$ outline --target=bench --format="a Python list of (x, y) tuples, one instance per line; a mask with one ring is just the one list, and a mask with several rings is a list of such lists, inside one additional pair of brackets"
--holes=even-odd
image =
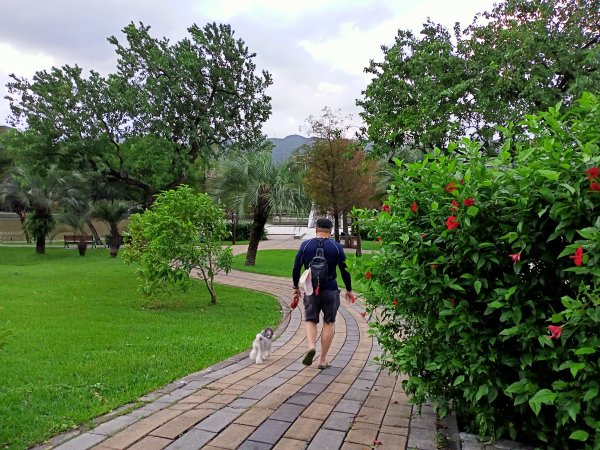
[[(339, 237), (340, 243), (344, 248), (357, 248), (358, 240), (358, 236), (341, 236)], [(347, 240), (349, 241), (349, 245), (347, 247), (346, 244)]]
[[(77, 244), (79, 243), (82, 236), (80, 235), (63, 235), (64, 237), (64, 248), (69, 248), (69, 244)], [(83, 235), (83, 237), (86, 243), (92, 245), (92, 249), (96, 247), (96, 243), (94, 237), (91, 235)]]

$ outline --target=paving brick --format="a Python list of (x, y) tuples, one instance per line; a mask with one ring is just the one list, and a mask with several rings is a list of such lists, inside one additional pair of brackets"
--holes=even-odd
[(271, 418), (277, 420), (292, 422), (298, 418), (305, 408), (305, 406), (301, 405), (294, 404), (288, 403), (284, 403), (272, 414)]
[(258, 426), (271, 415), (275, 411), (272, 409), (256, 407), (256, 406), (250, 409), (242, 415), (235, 420), (235, 423), (246, 425), (254, 426)]
[(274, 445), (280, 439), (290, 426), (290, 423), (271, 419), (268, 419), (262, 423), (247, 440), (261, 442)]
[(195, 425), (194, 429), (204, 430), (210, 432), (217, 433), (226, 427), (236, 419), (241, 413), (241, 411), (230, 408), (225, 408), (214, 413), (196, 425)]
[(56, 448), (56, 450), (85, 450), (90, 448), (106, 439), (107, 436), (90, 433), (85, 433), (77, 437), (64, 443)]
[(351, 388), (344, 394), (344, 398), (349, 400), (353, 400), (364, 401), (367, 397), (369, 393), (368, 391), (364, 390), (355, 389)]
[(330, 429), (334, 430), (347, 432), (350, 428), (354, 418), (354, 414), (349, 413), (337, 412), (333, 411), (329, 416), (323, 425), (322, 429)]
[(140, 420), (140, 419), (134, 416), (128, 415), (120, 416), (113, 419), (100, 425), (91, 431), (95, 434), (101, 434), (107, 436), (111, 435), (119, 431), (127, 426), (132, 424)]
[(270, 444), (247, 440), (240, 446), (238, 450), (269, 450), (273, 448), (273, 444)]
[(152, 435), (170, 439), (174, 439), (199, 422), (210, 415), (214, 411), (205, 409), (196, 409), (194, 410), (188, 411), (177, 417), (151, 432)]
[(381, 442), (381, 449), (390, 450), (405, 450), (407, 443), (407, 437), (398, 435), (382, 433), (380, 432), (378, 436), (377, 435), (377, 440)]
[(307, 449), (314, 450), (338, 450), (341, 446), (344, 440), (345, 432), (330, 430), (325, 430), (321, 429), (315, 436), (315, 437)]
[(211, 402), (214, 403), (224, 404), (228, 404), (232, 402), (238, 398), (238, 396), (234, 394), (228, 394), (230, 395), (222, 394), (218, 394), (210, 399)]
[(359, 401), (353, 400), (341, 399), (334, 408), (334, 411), (355, 414), (357, 414), (363, 404)]
[(344, 442), (341, 447), (341, 450), (365, 450), (368, 448), (364, 446), (366, 445), (357, 444), (348, 442)]
[(327, 386), (326, 384), (317, 383), (313, 381), (312, 381), (300, 389), (299, 393), (319, 394), (325, 390)]
[(131, 447), (129, 447), (129, 450), (161, 450), (165, 448), (173, 442), (169, 439), (166, 439), (152, 436), (148, 436), (143, 439), (135, 444)]
[(161, 426), (178, 415), (182, 414), (182, 411), (166, 409), (158, 412), (132, 425), (108, 439), (104, 444), (115, 449), (124, 449), (137, 441), (155, 429)]
[(409, 432), (408, 424), (406, 427), (398, 426), (396, 426), (382, 425), (380, 429), (380, 433), (390, 434), (397, 435), (408, 436)]
[(255, 431), (255, 427), (246, 425), (236, 424), (232, 424), (226, 428), (209, 443), (209, 445), (216, 447), (228, 449), (236, 449)]
[(170, 444), (166, 449), (169, 450), (198, 450), (200, 449), (215, 436), (215, 433), (208, 432), (203, 430), (192, 429), (186, 433), (178, 439)]
[(301, 393), (299, 392), (291, 397), (288, 401), (290, 403), (302, 405), (306, 406), (313, 402), (317, 397), (317, 395), (316, 394), (308, 393)]
[(342, 394), (332, 393), (322, 393), (317, 397), (316, 401), (320, 403), (328, 404), (333, 405), (335, 406), (340, 400), (342, 398)]
[(338, 393), (345, 394), (350, 387), (350, 385), (349, 384), (339, 383), (337, 381), (328, 386), (328, 388), (323, 392), (327, 393), (331, 392), (334, 393)]
[(373, 424), (366, 423), (360, 422), (354, 422), (352, 426), (345, 439), (348, 442), (365, 445), (367, 446), (371, 446), (376, 437), (377, 433), (377, 427), (374, 427)]
[(384, 397), (389, 399), (391, 397), (393, 389), (390, 387), (374, 386), (371, 392), (371, 396)]
[(323, 424), (323, 420), (312, 419), (303, 417), (299, 417), (285, 433), (284, 437), (293, 439), (303, 441), (309, 442), (320, 428)]
[(290, 439), (283, 437), (272, 450), (303, 450), (307, 448), (308, 444), (309, 443), (299, 440)]
[(257, 403), (256, 406), (265, 408), (276, 409), (281, 405), (288, 400), (289, 396), (285, 394), (272, 394), (267, 396), (262, 400)]
[(357, 416), (357, 420), (363, 422), (369, 423), (377, 425), (381, 424), (384, 416), (385, 410), (378, 408), (369, 408), (363, 406), (359, 412)]
[(307, 407), (307, 408), (301, 415), (301, 417), (305, 417), (313, 419), (321, 420), (325, 420), (329, 414), (330, 414), (334, 407), (333, 405), (330, 405), (318, 403), (314, 403)]

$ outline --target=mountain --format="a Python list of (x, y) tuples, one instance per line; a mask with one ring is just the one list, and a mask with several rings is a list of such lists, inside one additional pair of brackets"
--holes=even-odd
[(286, 161), (292, 153), (303, 145), (311, 144), (313, 138), (309, 138), (298, 135), (291, 135), (282, 139), (278, 138), (268, 138), (268, 140), (272, 142), (274, 146), (272, 152), (272, 159), (275, 164)]

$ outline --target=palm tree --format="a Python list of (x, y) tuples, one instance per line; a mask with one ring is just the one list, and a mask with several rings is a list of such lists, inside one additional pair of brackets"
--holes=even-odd
[(23, 225), (26, 232), (36, 240), (36, 253), (44, 254), (47, 235), (53, 230), (56, 224), (54, 215), (60, 203), (74, 193), (69, 188), (65, 179), (55, 167), (50, 167), (43, 176), (16, 167), (5, 183), (0, 186), (0, 199), (3, 203), (13, 205), (13, 209), (17, 209), (26, 216)]
[(109, 201), (104, 200), (97, 202), (92, 211), (91, 217), (105, 223), (109, 229), (108, 242), (111, 257), (116, 257), (122, 242), (122, 237), (120, 234), (118, 226), (121, 221), (127, 218), (130, 212), (130, 208), (129, 204), (123, 201)]
[(303, 190), (299, 168), (288, 162), (281, 165), (274, 165), (271, 159), (271, 154), (267, 148), (256, 152), (235, 154), (225, 160), (217, 172), (214, 182), (213, 192), (230, 207), (234, 207), (238, 211), (248, 211), (252, 213), (253, 221), (245, 264), (249, 266), (255, 265), (256, 256), (261, 236), (268, 218), (272, 211), (305, 212), (310, 208), (310, 202)]
[(75, 234), (80, 236), (77, 246), (80, 256), (84, 256), (87, 249), (86, 230), (86, 226), (89, 216), (89, 207), (87, 211), (75, 210), (64, 212), (58, 216), (58, 221), (66, 224), (73, 228)]

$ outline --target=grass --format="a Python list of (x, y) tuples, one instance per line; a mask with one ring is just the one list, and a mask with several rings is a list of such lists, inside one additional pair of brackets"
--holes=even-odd
[(0, 395), (0, 449), (25, 449), (58, 433), (73, 428), (183, 376), (223, 360), (248, 348), (257, 330), (278, 324), (280, 317), (277, 301), (272, 297), (251, 291), (217, 285), (218, 304), (209, 306), (209, 297), (200, 282), (185, 293), (177, 293), (148, 301), (139, 297), (133, 268), (125, 265), (119, 258), (111, 259), (105, 249), (89, 250), (83, 259), (74, 250), (48, 249), (47, 255), (38, 255), (30, 248), (0, 247), (0, 342)]
[[(292, 271), (297, 250), (259, 250), (256, 257), (255, 266), (245, 266), (246, 253), (235, 256), (234, 267), (236, 270), (283, 277), (292, 278)], [(347, 259), (349, 263), (356, 256), (347, 253)], [(372, 255), (364, 254), (361, 258), (370, 258)], [(338, 269), (338, 284), (341, 282)]]
[(361, 240), (361, 248), (364, 250), (380, 250), (381, 248), (381, 242), (379, 241), (375, 241)]

